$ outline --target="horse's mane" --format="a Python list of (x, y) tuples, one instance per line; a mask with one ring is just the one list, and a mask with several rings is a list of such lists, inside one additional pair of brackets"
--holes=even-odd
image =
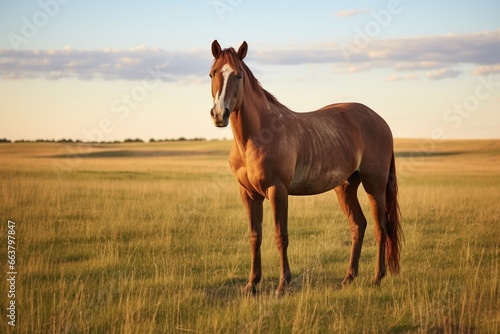
[(234, 48), (228, 48), (223, 50), (214, 62), (218, 60), (218, 59), (222, 59), (232, 67), (244, 72), (245, 77), (248, 81), (254, 91), (263, 96), (272, 104), (282, 105), (273, 95), (263, 88), (259, 81), (248, 67), (244, 62), (245, 61), (240, 60), (238, 55)]

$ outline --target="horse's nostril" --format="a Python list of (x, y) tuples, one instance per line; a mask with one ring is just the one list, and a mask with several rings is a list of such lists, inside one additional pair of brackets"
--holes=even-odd
[(225, 108), (223, 116), (223, 118), (228, 118), (230, 113), (230, 112), (228, 108)]
[(214, 111), (213, 107), (210, 111), (210, 113), (211, 117), (215, 117)]

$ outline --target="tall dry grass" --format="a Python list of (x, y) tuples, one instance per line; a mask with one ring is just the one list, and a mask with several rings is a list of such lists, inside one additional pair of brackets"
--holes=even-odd
[[(54, 144), (0, 144), (2, 160), (0, 167), (0, 233), (5, 236), (7, 218), (17, 222), (17, 333), (212, 333), (226, 332), (263, 333), (273, 332), (294, 333), (426, 332), (449, 333), (462, 332), (497, 333), (500, 327), (500, 296), (499, 281), (500, 251), (500, 163), (500, 142), (437, 142), (431, 152), (420, 149), (425, 142), (401, 141), (397, 143), (401, 205), (405, 235), (400, 276), (385, 278), (380, 288), (369, 287), (374, 267), (375, 245), (370, 223), (362, 253), (360, 275), (350, 287), (338, 289), (347, 265), (350, 241), (348, 226), (332, 193), (309, 197), (290, 197), (289, 254), (293, 276), (291, 293), (279, 300), (272, 295), (279, 278), (278, 256), (273, 239), (272, 215), (266, 203), (262, 252), (264, 277), (256, 297), (242, 296), (240, 289), (246, 281), (250, 260), (247, 224), (234, 179), (228, 170), (226, 161), (229, 144), (225, 142), (133, 144), (88, 148), (87, 155), (68, 157), (68, 147)], [(2, 284), (0, 292), (1, 309), (6, 312), (6, 284)], [(13, 332), (2, 313), (0, 332)], [(369, 218), (369, 207), (361, 189), (362, 207)], [(53, 163), (72, 163), (62, 172)], [(3, 250), (7, 239), (2, 237)]]

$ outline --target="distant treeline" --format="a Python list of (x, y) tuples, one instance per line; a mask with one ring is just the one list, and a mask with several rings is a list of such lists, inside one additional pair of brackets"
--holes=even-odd
[[(51, 140), (46, 139), (28, 140), (23, 140), (25, 139), (11, 141), (11, 140), (4, 138), (0, 138), (0, 143), (80, 143), (103, 144), (108, 144), (131, 143), (144, 143), (145, 141), (139, 138), (134, 139), (128, 138), (122, 141), (117, 140), (113, 141), (89, 142), (84, 142), (80, 140), (67, 139)], [(148, 141), (152, 143), (157, 142), (172, 142), (195, 141), (206, 141), (206, 138), (189, 138), (181, 137), (176, 139), (156, 139), (152, 138)]]

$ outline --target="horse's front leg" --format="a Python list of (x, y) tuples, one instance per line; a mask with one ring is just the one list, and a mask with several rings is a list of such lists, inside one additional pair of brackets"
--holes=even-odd
[(288, 238), (287, 224), (288, 210), (288, 192), (285, 186), (281, 183), (278, 183), (270, 187), (267, 192), (273, 212), (275, 223), (275, 242), (280, 255), (280, 266), (281, 270), (280, 275), (280, 282), (276, 292), (277, 296), (283, 294), (291, 280), (291, 273), (288, 260), (287, 251), (289, 241)]
[(261, 253), (262, 231), (263, 209), (263, 197), (259, 196), (251, 196), (246, 189), (240, 186), (241, 197), (244, 205), (247, 211), (250, 230), (251, 260), (251, 268), (249, 276), (249, 281), (243, 291), (248, 294), (256, 294), (256, 286), (260, 281), (262, 276), (261, 261)]

